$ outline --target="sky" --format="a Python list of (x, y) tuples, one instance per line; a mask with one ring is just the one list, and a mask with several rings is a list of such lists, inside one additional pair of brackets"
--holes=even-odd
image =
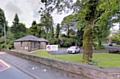
[[(28, 29), (31, 25), (34, 19), (38, 24), (40, 21), (40, 14), (38, 12), (41, 6), (45, 5), (41, 3), (40, 0), (0, 0), (0, 8), (3, 9), (3, 10), (5, 14), (6, 20), (8, 21), (8, 25), (11, 26), (15, 15), (17, 12), (20, 22), (21, 22), (25, 24)], [(55, 12), (52, 13), (53, 19), (55, 24), (60, 23), (61, 23), (62, 19), (66, 16), (70, 14), (64, 14), (60, 15)], [(118, 24), (114, 24), (117, 26), (112, 29), (118, 29)]]
[[(37, 23), (40, 22), (40, 14), (38, 12), (41, 6), (45, 5), (41, 3), (40, 0), (0, 0), (0, 7), (4, 12), (7, 22), (8, 20), (8, 25), (11, 26), (15, 15), (17, 12), (20, 22), (21, 22), (25, 24), (28, 29), (31, 25), (34, 19), (35, 20), (36, 20)], [(55, 13), (57, 12), (55, 12), (51, 15), (53, 15), (53, 19), (55, 24), (60, 23), (61, 23), (62, 20), (64, 16), (68, 15), (66, 14), (59, 15)]]

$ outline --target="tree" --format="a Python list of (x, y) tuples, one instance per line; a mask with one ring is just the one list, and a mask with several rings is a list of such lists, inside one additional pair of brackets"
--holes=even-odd
[(29, 33), (37, 37), (39, 37), (39, 32), (38, 25), (36, 24), (34, 25), (32, 25), (29, 29)]
[(69, 15), (65, 17), (64, 16), (62, 23), (61, 21), (62, 28), (66, 28), (67, 30), (67, 35), (68, 39), (70, 37), (69, 33), (70, 35), (70, 29), (75, 29), (75, 25), (77, 17), (76, 19), (75, 15)]
[(60, 24), (58, 23), (56, 27), (57, 27), (56, 30), (56, 38), (59, 38), (60, 28)]
[(83, 37), (84, 31), (84, 27), (81, 27), (81, 28), (77, 30), (76, 41), (76, 45), (78, 46), (82, 46), (83, 44)]
[(48, 35), (51, 30), (52, 36), (53, 38), (54, 36), (54, 31), (53, 33), (54, 30), (53, 25), (53, 21), (52, 16), (48, 13), (44, 13), (46, 14), (41, 15), (41, 24), (45, 27), (46, 33), (47, 34), (46, 37), (48, 40)]
[(36, 25), (37, 24), (35, 20), (32, 22), (32, 25)]
[(4, 36), (4, 41), (6, 45), (6, 35), (7, 27), (7, 23), (4, 13), (4, 12), (0, 7), (0, 37)]
[(42, 23), (37, 24), (36, 21), (33, 21), (31, 27), (29, 29), (29, 33), (37, 37), (44, 37), (45, 36), (44, 32), (45, 34), (44, 29)]
[(98, 46), (102, 46), (102, 41), (106, 39), (109, 35), (110, 33), (110, 28), (112, 27), (111, 23), (112, 22), (108, 20), (110, 19), (107, 19), (103, 21), (97, 21), (97, 23), (95, 23), (93, 32), (94, 36), (94, 39), (98, 41)]
[[(109, 17), (113, 16), (114, 14), (115, 13), (120, 11), (119, 9), (119, 5), (118, 4), (120, 3), (119, 0), (75, 0), (77, 1), (73, 3), (73, 0), (51, 0), (53, 1), (49, 0), (42, 0), (42, 2), (45, 2), (46, 10), (48, 10), (50, 12), (57, 8), (58, 12), (68, 11), (70, 10), (71, 11), (73, 10), (74, 12), (78, 12), (79, 15), (83, 20), (85, 24), (83, 39), (83, 58), (82, 62), (85, 63), (90, 62), (88, 61), (92, 59), (93, 49), (92, 50), (93, 42), (93, 31), (94, 27), (93, 27), (96, 21), (100, 20), (104, 20)], [(52, 4), (54, 5), (51, 5)], [(78, 9), (75, 9), (76, 8)]]
[(11, 32), (14, 34), (14, 38), (17, 39), (22, 37), (26, 35), (27, 33), (27, 29), (23, 23), (19, 23), (19, 19), (17, 14), (15, 14), (14, 21), (13, 20), (13, 25), (11, 27)]

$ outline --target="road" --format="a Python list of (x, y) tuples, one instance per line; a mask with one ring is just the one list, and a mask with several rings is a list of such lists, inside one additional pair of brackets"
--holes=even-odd
[[(86, 79), (86, 78), (78, 76), (78, 75), (70, 73), (57, 69), (51, 67), (38, 63), (36, 63), (32, 61), (24, 59), (8, 54), (0, 54), (0, 59), (4, 61), (12, 67), (8, 69), (7, 69), (4, 71), (0, 72), (0, 79), (32, 79), (31, 77), (35, 77), (33, 79)], [(31, 78), (26, 78), (29, 77)]]
[[(15, 67), (10, 64), (6, 63), (5, 61), (0, 58), (0, 79), (34, 79), (34, 78), (24, 73)], [(1, 53), (0, 55), (1, 57)], [(3, 54), (3, 53), (2, 52), (2, 54)]]

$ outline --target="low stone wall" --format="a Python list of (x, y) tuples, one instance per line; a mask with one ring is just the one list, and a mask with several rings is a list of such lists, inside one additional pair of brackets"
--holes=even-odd
[(46, 65), (60, 69), (66, 71), (76, 74), (86, 77), (86, 79), (120, 79), (120, 67), (101, 67), (89, 65), (84, 64), (80, 63), (76, 63), (60, 60), (54, 59), (42, 57), (36, 56), (34, 55), (21, 53), (8, 50), (3, 50), (6, 52), (20, 57), (31, 60), (35, 62), (41, 63)]

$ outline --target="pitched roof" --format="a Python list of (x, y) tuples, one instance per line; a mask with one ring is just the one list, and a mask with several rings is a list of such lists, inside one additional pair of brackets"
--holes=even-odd
[(32, 35), (28, 35), (28, 36), (23, 37), (19, 39), (15, 40), (15, 42), (24, 41), (39, 41), (39, 38), (36, 37)]
[(30, 35), (23, 37), (19, 39), (15, 40), (15, 42), (28, 41), (32, 41), (45, 42), (49, 42), (49, 41), (43, 38), (39, 38), (35, 36), (31, 35)]

